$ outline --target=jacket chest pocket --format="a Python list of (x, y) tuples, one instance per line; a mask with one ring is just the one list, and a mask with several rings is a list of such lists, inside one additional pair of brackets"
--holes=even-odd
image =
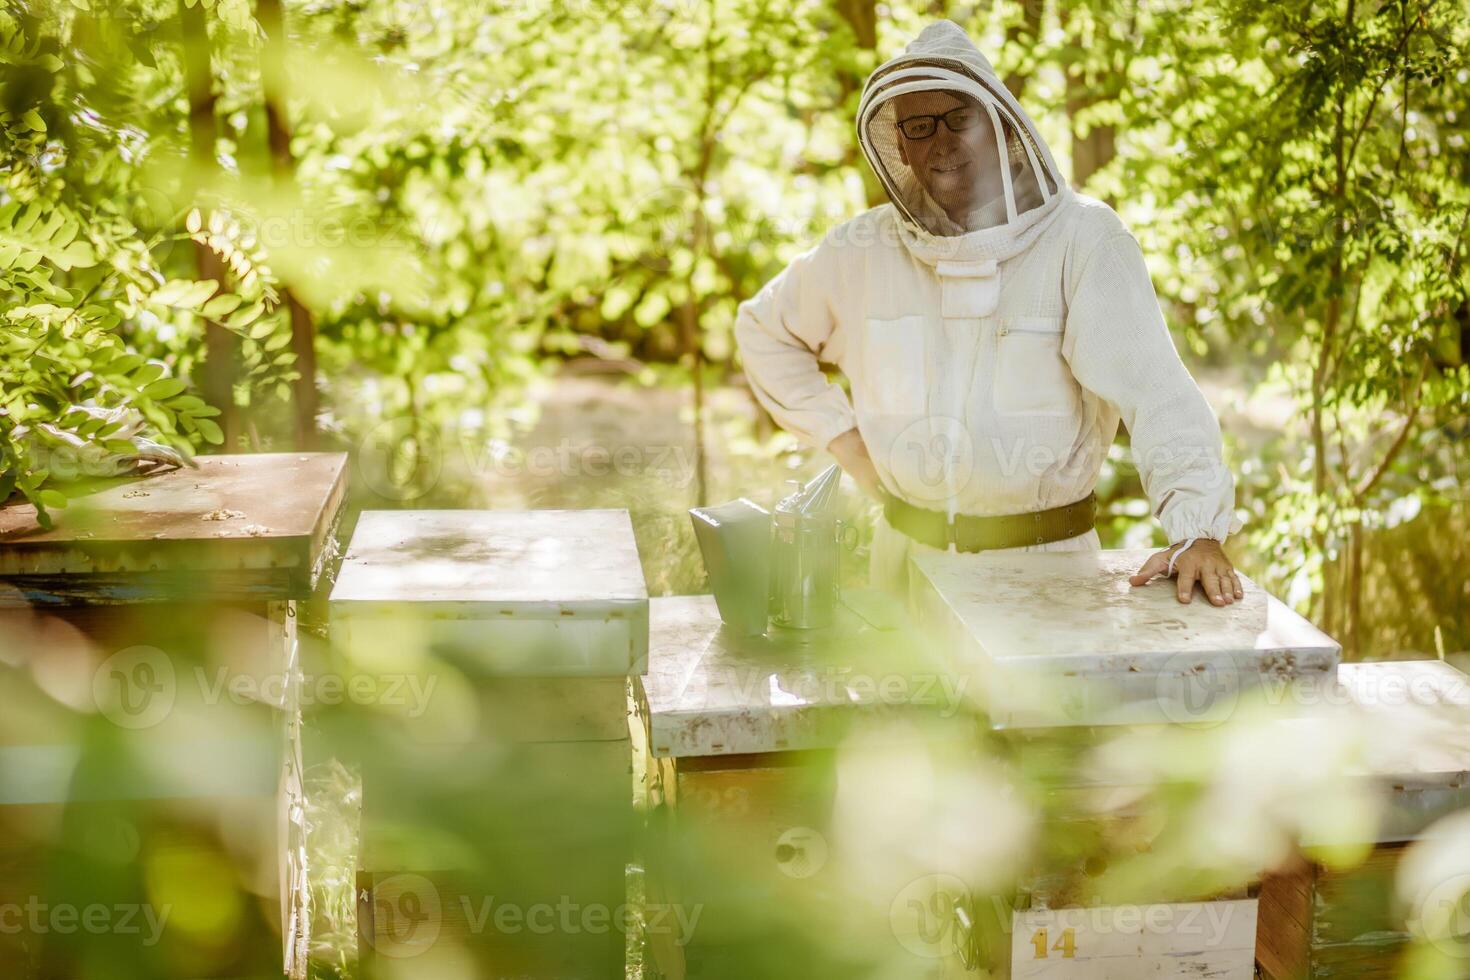
[(1002, 318), (997, 329), (997, 349), (994, 378), (994, 401), (997, 414), (1003, 416), (1071, 416), (1079, 411), (1080, 389), (1062, 354), (1063, 321), (1061, 317), (1022, 316)]
[(870, 318), (865, 321), (863, 339), (863, 378), (861, 384), (854, 383), (862, 400), (858, 410), (878, 415), (916, 415), (925, 412), (927, 387), (926, 371), (929, 319), (921, 314), (889, 319)]

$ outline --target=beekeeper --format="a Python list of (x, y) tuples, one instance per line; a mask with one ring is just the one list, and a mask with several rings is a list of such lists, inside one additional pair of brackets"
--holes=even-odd
[[(1218, 421), (1172, 345), (1138, 243), (1110, 206), (1070, 190), (1032, 122), (958, 24), (939, 20), (869, 77), (857, 114), (860, 145), (891, 200), (839, 226), (740, 307), (735, 332), (752, 390), (777, 421), (809, 446), (828, 448), (857, 483), (884, 504), (870, 559), (873, 583), (903, 589), (910, 555), (932, 549), (1050, 551), (1099, 550), (1094, 486), (1121, 419), (1127, 427), (1144, 491), (1171, 544), (1145, 561), (1130, 582), (1142, 586), (1158, 575), (1175, 577), (1179, 601), (1188, 603), (1197, 581), (1212, 604), (1222, 607), (1242, 597), (1241, 583), (1221, 545), (1240, 525), (1233, 516), (1234, 482), (1224, 464)], [(851, 397), (825, 376), (818, 362), (835, 364), (849, 380)]]

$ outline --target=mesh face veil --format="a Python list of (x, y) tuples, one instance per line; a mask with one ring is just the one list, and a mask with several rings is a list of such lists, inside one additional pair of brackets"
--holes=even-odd
[(936, 236), (952, 236), (1025, 223), (1027, 216), (1059, 194), (1059, 181), (1049, 153), (1009, 92), (995, 79), (958, 59), (905, 55), (874, 71), (865, 89), (859, 113), (858, 127), (861, 146), (895, 206), (910, 222)]

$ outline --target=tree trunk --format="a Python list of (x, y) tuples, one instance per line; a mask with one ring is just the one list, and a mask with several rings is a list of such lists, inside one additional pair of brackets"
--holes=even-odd
[[(291, 135), (285, 109), (286, 83), (284, 62), (286, 43), (285, 22), (280, 0), (259, 0), (257, 16), (265, 34), (262, 50), (261, 73), (267, 128), (267, 135), (275, 180), (281, 186), (294, 181), (295, 163), (290, 146)], [(285, 284), (282, 296), (287, 307), (298, 376), (294, 384), (294, 411), (297, 447), (304, 450), (315, 449), (317, 442), (316, 419), (318, 408), (314, 338), (314, 323), (311, 313), (299, 300), (290, 285)]]
[[(877, 21), (876, 0), (836, 0), (836, 10), (853, 31), (857, 47), (875, 55), (877, 47)], [(862, 178), (867, 206), (871, 208), (886, 202), (886, 193), (871, 169), (861, 160), (855, 134), (853, 133), (846, 157), (849, 163), (857, 164)], [(864, 75), (844, 68), (837, 73), (842, 95), (842, 103), (845, 109), (853, 95), (861, 90), (866, 80)], [(874, 64), (876, 57), (868, 57), (867, 64)]]
[[(184, 78), (188, 97), (190, 143), (189, 162), (197, 180), (216, 169), (215, 154), (216, 128), (211, 53), (206, 15), (202, 4), (188, 5), (185, 0), (178, 0), (182, 33)], [(216, 321), (205, 319), (205, 355), (201, 388), (205, 400), (221, 410), (220, 423), (224, 436), (224, 450), (235, 449), (240, 434), (239, 419), (233, 396), (233, 386), (238, 373), (238, 346), (235, 336)], [(214, 280), (222, 291), (226, 282), (226, 269), (221, 259), (206, 245), (194, 242), (198, 277), (202, 280)]]
[(1350, 526), (1347, 549), (1348, 553), (1347, 580), (1344, 599), (1346, 629), (1342, 643), (1346, 658), (1355, 661), (1361, 658), (1363, 637), (1362, 620), (1362, 605), (1364, 546), (1364, 529), (1362, 521), (1358, 520)]
[[(1105, 73), (1100, 79), (1085, 75), (1086, 56), (1066, 65), (1066, 102), (1072, 146), (1072, 187), (1082, 190), (1089, 178), (1108, 164), (1116, 156), (1116, 133), (1113, 125), (1093, 125), (1086, 134), (1080, 134), (1076, 117), (1089, 107), (1118, 98), (1118, 89), (1126, 75), (1130, 51), (1112, 37), (1098, 37), (1092, 43), (1105, 49), (1107, 65)], [(1094, 18), (1105, 22), (1123, 16), (1122, 4), (1103, 2), (1093, 6)], [(1061, 9), (1061, 27), (1075, 43), (1079, 39), (1071, 37), (1076, 29), (1068, 27), (1070, 19), (1065, 6)], [(1136, 10), (1129, 16), (1137, 18)]]

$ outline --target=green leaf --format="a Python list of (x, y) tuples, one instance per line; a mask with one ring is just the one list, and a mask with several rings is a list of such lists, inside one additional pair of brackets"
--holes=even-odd
[(201, 308), (209, 302), (215, 295), (218, 285), (214, 280), (204, 280), (193, 283), (180, 303), (191, 308)]
[(241, 305), (243, 298), (235, 294), (225, 293), (217, 296), (207, 302), (200, 311), (203, 316), (216, 320), (232, 311)]
[(231, 314), (224, 322), (227, 327), (236, 330), (240, 330), (254, 321), (264, 312), (265, 304), (263, 300), (259, 300), (247, 307), (238, 310)]
[(196, 417), (194, 422), (202, 436), (207, 442), (218, 446), (224, 442), (224, 435), (218, 424), (208, 418)]
[(146, 387), (164, 374), (164, 366), (152, 362), (144, 364), (133, 373), (131, 379), (132, 383), (139, 387)]
[(187, 384), (184, 380), (177, 378), (164, 378), (148, 384), (143, 388), (143, 394), (156, 401), (163, 401), (181, 393), (186, 390)]
[(68, 498), (58, 490), (48, 488), (37, 490), (36, 495), (37, 502), (49, 509), (61, 510), (67, 506)]
[(126, 375), (132, 371), (144, 362), (144, 358), (136, 354), (125, 354), (101, 366), (98, 370), (115, 375)]
[(196, 309), (210, 300), (218, 287), (217, 281), (211, 279), (201, 280), (176, 279), (169, 281), (150, 295), (149, 299), (153, 302), (178, 308)]

